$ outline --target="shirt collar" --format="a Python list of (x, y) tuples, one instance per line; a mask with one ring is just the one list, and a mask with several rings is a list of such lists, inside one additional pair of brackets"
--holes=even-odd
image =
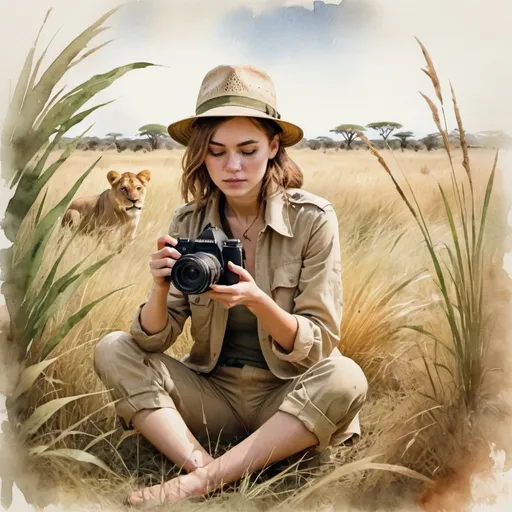
[(272, 194), (267, 199), (265, 214), (265, 224), (271, 227), (275, 231), (284, 236), (293, 237), (293, 232), (290, 224), (289, 213), (289, 202), (285, 190), (281, 189)]
[[(265, 230), (267, 225), (280, 234), (287, 237), (293, 237), (293, 232), (290, 223), (288, 208), (289, 208), (289, 202), (285, 191), (281, 189), (270, 195), (266, 200), (265, 217)], [(212, 194), (204, 210), (204, 219), (202, 223), (201, 231), (209, 224), (221, 228), (222, 226), (219, 212), (220, 192), (217, 188)]]

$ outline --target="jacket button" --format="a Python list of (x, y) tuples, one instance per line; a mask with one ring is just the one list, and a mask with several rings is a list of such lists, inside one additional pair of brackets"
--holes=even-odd
[(290, 283), (293, 283), (294, 279), (291, 275), (288, 279)]
[(196, 297), (194, 300), (195, 305), (196, 304), (199, 304), (200, 300), (200, 297)]

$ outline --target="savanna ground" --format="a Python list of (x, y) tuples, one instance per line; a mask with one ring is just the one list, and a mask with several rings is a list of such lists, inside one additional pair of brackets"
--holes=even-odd
[[(508, 384), (506, 372), (491, 370), (505, 367), (510, 287), (508, 276), (501, 270), (508, 206), (498, 172), (490, 208), (486, 240), (485, 309), (490, 321), (485, 327), (491, 347), (485, 358), (487, 377), (478, 402), (478, 409), (469, 423), (461, 421), (465, 411), (453, 376), (453, 359), (437, 343), (411, 329), (397, 329), (404, 325), (422, 325), (449, 346), (453, 340), (443, 313), (429, 258), (420, 232), (385, 171), (368, 151), (290, 150), (290, 154), (305, 172), (305, 189), (331, 200), (338, 214), (342, 252), (344, 303), (341, 350), (360, 364), (371, 383), (368, 399), (361, 413), (362, 438), (353, 445), (337, 448), (319, 469), (315, 481), (344, 467), (347, 471), (321, 491), (307, 496), (275, 471), (238, 482), (234, 493), (222, 493), (206, 503), (182, 504), (177, 510), (207, 507), (238, 510), (258, 510), (276, 507), (314, 510), (351, 501), (353, 508), (399, 507), (421, 491), (421, 482), (406, 475), (366, 467), (366, 457), (376, 457), (373, 462), (401, 465), (434, 479), (443, 476), (443, 485), (488, 459), (485, 447), (492, 441), (501, 449), (509, 449), (502, 422), (505, 415), (496, 400)], [(145, 154), (107, 152), (78, 191), (77, 197), (99, 193), (109, 186), (105, 174), (110, 170), (138, 172), (148, 168), (152, 174), (136, 241), (97, 272), (60, 310), (47, 326), (43, 342), (56, 332), (63, 320), (84, 305), (116, 288), (132, 285), (96, 306), (50, 356), (63, 355), (47, 370), (25, 402), (29, 412), (50, 399), (104, 390), (92, 369), (91, 358), (96, 341), (111, 330), (128, 330), (136, 307), (147, 298), (152, 283), (147, 261), (156, 247), (156, 237), (166, 232), (175, 207), (182, 203), (179, 193), (181, 151), (161, 151)], [(42, 476), (41, 494), (55, 485), (64, 493), (113, 507), (120, 496), (132, 486), (159, 482), (173, 471), (173, 466), (137, 435), (123, 436), (106, 393), (83, 397), (60, 410), (34, 436), (29, 446), (47, 445), (64, 433), (54, 447), (88, 450), (103, 460), (118, 477), (92, 465), (60, 458), (42, 457), (30, 464)], [(437, 183), (451, 190), (446, 153), (383, 152), (399, 182), (405, 184), (400, 167), (410, 182), (442, 255), (442, 242), (449, 244), (451, 239)], [(51, 180), (45, 210), (58, 202), (76, 179), (100, 156), (95, 152), (76, 152)], [(59, 270), (62, 275), (90, 252), (89, 263), (110, 254), (108, 249), (91, 238), (77, 238), (68, 250)], [(488, 150), (471, 151), (474, 185), (480, 205), (494, 155)], [(44, 265), (49, 269), (69, 232), (55, 234)], [(188, 327), (169, 352), (179, 358), (191, 344)], [(30, 218), (36, 214), (36, 204), (20, 237), (30, 237)], [(459, 180), (464, 181), (460, 155), (455, 151)], [(437, 511), (436, 496), (430, 495), (427, 505)], [(37, 362), (37, 346), (31, 362)], [(90, 414), (86, 422), (72, 426)], [(429, 378), (426, 365), (433, 371)], [(54, 491), (47, 491), (49, 501)]]

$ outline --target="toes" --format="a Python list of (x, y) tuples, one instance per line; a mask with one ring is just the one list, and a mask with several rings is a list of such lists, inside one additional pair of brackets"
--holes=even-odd
[(128, 500), (129, 504), (132, 506), (151, 505), (160, 504), (164, 502), (166, 497), (165, 492), (160, 485), (157, 485), (152, 487), (146, 488), (133, 492)]
[(149, 500), (151, 500), (151, 495), (147, 493), (148, 489), (146, 488), (141, 489), (141, 490), (133, 492), (130, 497), (129, 500), (130, 505), (135, 506), (139, 506), (144, 504)]
[(128, 501), (131, 506), (136, 506), (142, 504), (144, 501), (140, 491), (138, 491), (136, 492), (131, 494), (131, 495)]

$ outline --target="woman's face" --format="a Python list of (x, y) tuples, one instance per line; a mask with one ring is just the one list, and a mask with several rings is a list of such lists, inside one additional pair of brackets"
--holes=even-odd
[(213, 182), (226, 196), (231, 197), (257, 196), (260, 190), (262, 181), (266, 172), (268, 160), (273, 158), (277, 153), (279, 146), (279, 140), (277, 134), (270, 143), (266, 133), (249, 119), (245, 117), (235, 117), (221, 124), (214, 132), (210, 140), (208, 152), (204, 163)]

